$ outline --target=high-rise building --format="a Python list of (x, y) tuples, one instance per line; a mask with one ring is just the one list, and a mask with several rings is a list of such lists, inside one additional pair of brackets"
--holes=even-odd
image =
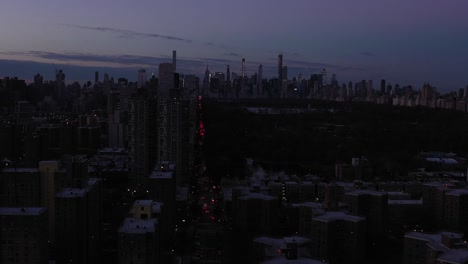
[(350, 214), (360, 216), (365, 216), (367, 220), (367, 232), (371, 241), (374, 241), (386, 235), (388, 224), (388, 194), (385, 192), (381, 192), (366, 190), (354, 190), (356, 191), (349, 192), (345, 194)]
[(205, 72), (203, 82), (203, 90), (201, 94), (204, 95), (209, 92), (210, 86), (210, 81), (211, 75), (207, 65)]
[(257, 78), (257, 89), (256, 96), (262, 96), (263, 94), (263, 66), (261, 65), (259, 65), (258, 73)]
[(465, 263), (468, 258), (468, 251), (466, 241), (463, 241), (463, 234), (453, 233), (449, 232), (433, 233), (407, 232), (404, 237), (404, 247), (402, 263), (406, 264), (421, 263), (442, 263), (446, 264), (451, 263), (455, 263), (460, 264)]
[(367, 85), (367, 96), (370, 97), (373, 95), (373, 80), (368, 80)]
[(173, 50), (173, 59), (172, 57), (173, 61), (172, 63), (173, 65), (173, 71), (176, 72), (177, 72), (176, 63), (176, 50)]
[(97, 70), (95, 73), (95, 83), (96, 85), (99, 81), (99, 73)]
[(175, 165), (167, 162), (163, 162), (155, 166), (154, 170), (149, 177), (149, 198), (155, 201), (161, 202), (163, 209), (159, 220), (161, 229), (160, 233), (162, 241), (166, 241), (168, 245), (162, 248), (169, 249), (174, 234), (176, 210), (176, 182), (174, 170), (175, 170)]
[(159, 66), (159, 83), (157, 100), (158, 102), (158, 110), (157, 118), (158, 130), (157, 132), (158, 138), (157, 142), (158, 144), (157, 148), (158, 152), (157, 157), (158, 161), (169, 160), (170, 136), (170, 115), (170, 111), (169, 107), (170, 101), (170, 90), (174, 88), (174, 78), (173, 65), (170, 63), (161, 63)]
[(2, 170), (0, 177), (0, 195), (3, 195), (0, 200), (0, 206), (7, 207), (37, 207), (41, 206), (41, 177), (38, 168), (13, 168), (9, 167)]
[(88, 178), (88, 162), (82, 157), (77, 156), (73, 158), (67, 169), (68, 174), (71, 174), (71, 183), (69, 187), (63, 188), (56, 193), (56, 259), (57, 263), (101, 263), (100, 256), (101, 237), (100, 233), (101, 213), (101, 198), (100, 183), (99, 179), (93, 178)]
[(127, 137), (127, 123), (126, 119), (127, 115), (127, 111), (126, 110), (128, 106), (124, 104), (129, 101), (122, 96), (118, 90), (110, 90), (107, 97), (108, 121), (108, 147), (126, 147)]
[(142, 88), (146, 83), (146, 70), (144, 69), (140, 69), (138, 72), (138, 88)]
[(283, 66), (282, 71), (282, 77), (283, 81), (286, 80), (287, 82), (288, 78), (288, 68), (287, 66)]
[(51, 245), (55, 245), (55, 193), (58, 188), (58, 185), (55, 180), (56, 174), (60, 168), (60, 161), (39, 161), (39, 170), (41, 177), (41, 206), (47, 208), (48, 216), (48, 222), (49, 240)]
[(364, 217), (349, 215), (342, 212), (330, 211), (312, 219), (312, 237), (311, 252), (313, 257), (333, 263), (359, 263), (364, 260), (366, 245), (366, 220)]
[(38, 88), (42, 86), (43, 84), (43, 76), (38, 73), (38, 75), (37, 73), (34, 77), (34, 84), (36, 88)]
[(0, 263), (5, 264), (16, 263), (25, 264), (29, 263), (48, 264), (48, 236), (47, 213), (47, 209), (42, 207), (0, 207)]
[(468, 232), (468, 189), (453, 189), (445, 193), (444, 202), (444, 227), (448, 228), (451, 230), (458, 230), (464, 232)]
[(322, 69), (321, 74), (320, 72), (321, 79), (321, 83), (319, 84), (323, 85), (326, 85), (327, 83), (327, 73), (326, 69)]
[(65, 86), (65, 75), (61, 69), (57, 71), (56, 72), (56, 77), (55, 90), (55, 94), (56, 98), (61, 98), (63, 95), (64, 90)]
[(386, 81), (387, 80), (383, 79), (381, 81), (380, 91), (381, 95), (385, 95), (386, 93)]
[(246, 76), (245, 60), (245, 59), (244, 57), (242, 60), (242, 79), (244, 80)]
[(233, 221), (235, 230), (243, 235), (249, 235), (270, 234), (276, 227), (278, 216), (278, 198), (273, 196), (267, 195), (260, 193), (250, 193), (234, 200), (233, 196), (233, 214), (234, 218)]
[(227, 65), (226, 74), (226, 81), (229, 82), (231, 81), (231, 75), (229, 65)]
[(156, 101), (145, 87), (137, 91), (130, 101), (128, 132), (129, 146), (129, 156), (130, 160), (129, 165), (129, 179), (131, 188), (140, 192), (144, 192), (148, 189), (147, 182), (147, 177), (156, 163), (157, 157), (157, 150), (156, 133), (157, 129), (156, 116)]
[(144, 264), (157, 263), (161, 263), (160, 246), (162, 240), (159, 235), (160, 231), (160, 226), (158, 216), (161, 208), (161, 204), (151, 200), (136, 200), (133, 205), (130, 211), (130, 217), (124, 219), (123, 223), (118, 230), (118, 263), (122, 264), (131, 263), (139, 263)]
[(169, 93), (170, 89), (174, 88), (174, 76), (173, 65), (170, 63), (163, 63), (159, 64), (159, 78), (158, 100), (167, 99), (169, 98)]
[(280, 88), (282, 87), (283, 79), (283, 54), (279, 54), (278, 57), (278, 87)]

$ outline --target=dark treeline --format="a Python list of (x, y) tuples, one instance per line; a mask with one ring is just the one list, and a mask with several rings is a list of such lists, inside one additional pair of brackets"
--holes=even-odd
[[(468, 149), (468, 115), (461, 112), (440, 109), (397, 107), (364, 103), (347, 103), (316, 101), (266, 101), (258, 103), (254, 101), (229, 102), (209, 101), (205, 102), (203, 112), (205, 116), (207, 132), (206, 141), (209, 166), (219, 174), (237, 176), (245, 174), (245, 158), (251, 158), (268, 169), (285, 169), (292, 173), (319, 173), (325, 176), (333, 176), (335, 161), (349, 162), (352, 157), (367, 156), (377, 176), (390, 178), (405, 174), (407, 170), (423, 165), (416, 157), (420, 151), (434, 151), (455, 152), (464, 156)], [(287, 108), (314, 108), (313, 112), (297, 114), (267, 115), (250, 113), (244, 108), (253, 106)]]

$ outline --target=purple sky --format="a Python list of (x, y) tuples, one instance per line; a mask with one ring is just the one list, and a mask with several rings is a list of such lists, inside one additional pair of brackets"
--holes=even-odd
[(225, 71), (225, 65), (229, 64), (232, 71), (239, 73), (242, 57), (246, 58), (248, 75), (253, 74), (261, 63), (265, 66), (264, 77), (271, 77), (276, 74), (276, 59), (279, 52), (284, 53), (284, 64), (289, 67), (289, 77), (300, 72), (307, 77), (325, 67), (329, 73), (336, 73), (340, 82), (356, 81), (364, 79), (373, 79), (375, 84), (384, 77), (391, 83), (410, 84), (418, 88), (425, 82), (429, 82), (443, 91), (458, 89), (468, 84), (468, 0), (462, 0), (302, 0), (286, 1), (282, 0), (226, 1), (203, 0), (199, 1), (181, 0), (82, 0), (78, 1), (50, 0), (3, 0), (0, 10), (0, 76), (16, 76), (30, 80), (37, 71), (48, 79), (52, 78), (54, 69), (61, 68), (65, 70), (67, 81), (93, 79), (93, 72), (97, 71), (123, 75), (131, 80), (136, 80), (138, 68), (143, 67), (149, 72), (157, 72), (157, 65), (161, 62), (169, 62), (174, 48), (178, 54), (178, 70), (183, 73), (202, 75), (207, 64), (212, 71)]

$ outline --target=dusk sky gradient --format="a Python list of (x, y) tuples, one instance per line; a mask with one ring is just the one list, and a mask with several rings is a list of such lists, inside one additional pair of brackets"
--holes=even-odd
[(419, 89), (424, 82), (429, 82), (442, 91), (454, 90), (468, 85), (468, 0), (321, 0), (253, 0), (224, 1), (204, 0), (199, 1), (181, 0), (162, 1), (148, 0), (82, 0), (78, 1), (50, 0), (3, 0), (0, 10), (0, 77), (15, 76), (29, 80), (38, 72), (51, 79), (56, 67), (65, 71), (67, 81), (94, 79), (93, 71), (107, 72), (114, 77), (124, 76), (135, 82), (139, 67), (147, 68), (147, 72), (157, 72), (157, 65), (161, 62), (171, 62), (172, 50), (178, 50), (178, 72), (202, 76), (207, 65), (213, 71), (225, 71), (226, 64), (230, 65), (231, 71), (239, 73), (242, 57), (246, 59), (248, 75), (255, 74), (259, 64), (263, 64), (266, 78), (276, 76), (277, 54), (284, 53), (284, 63), (289, 69), (289, 77), (301, 72), (306, 78), (326, 67), (329, 74), (335, 73), (340, 83), (374, 79), (374, 89), (381, 78), (393, 84), (412, 85)]

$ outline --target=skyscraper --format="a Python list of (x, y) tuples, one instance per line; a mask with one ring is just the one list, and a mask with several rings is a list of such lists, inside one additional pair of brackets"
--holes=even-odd
[(246, 76), (245, 62), (245, 58), (243, 58), (242, 61), (242, 79), (244, 80)]
[(257, 83), (257, 96), (263, 95), (263, 81), (262, 77), (263, 71), (263, 67), (264, 66), (260, 65), (258, 70)]
[(321, 74), (320, 74), (322, 79), (322, 83), (320, 84), (325, 85), (327, 84), (327, 78), (326, 80), (327, 76), (327, 72), (326, 69), (322, 69)]
[(280, 53), (278, 56), (278, 87), (281, 89), (283, 81), (283, 54)]
[(65, 75), (62, 70), (58, 70), (57, 72), (56, 70), (56, 87), (55, 94), (56, 98), (61, 98), (63, 94), (63, 92), (65, 85)]
[(288, 70), (287, 66), (283, 66), (282, 71), (282, 80), (286, 80), (287, 82), (288, 78)]
[(226, 76), (226, 81), (229, 82), (231, 81), (231, 75), (229, 65), (227, 65)]
[(176, 72), (177, 71), (176, 68), (176, 50), (173, 50), (173, 64), (172, 62), (173, 66), (173, 71)]
[(99, 73), (97, 70), (95, 73), (95, 83), (96, 85), (99, 81)]
[(146, 81), (146, 70), (144, 69), (140, 69), (138, 72), (138, 88), (142, 88), (145, 85)]
[(156, 140), (156, 106), (154, 98), (151, 97), (147, 89), (140, 89), (132, 98), (129, 103), (130, 108), (129, 111), (128, 138), (129, 136), (129, 158), (130, 156), (129, 169), (130, 183), (132, 188), (139, 191), (147, 191), (147, 178), (150, 172), (156, 163), (156, 149), (157, 145)]
[(174, 87), (174, 76), (173, 67), (172, 63), (161, 63), (159, 66), (159, 86), (157, 99), (158, 103), (158, 114), (157, 118), (158, 130), (158, 138), (157, 142), (158, 146), (157, 148), (158, 154), (158, 161), (170, 161), (170, 137), (172, 137), (170, 129), (170, 118), (171, 120), (170, 111), (170, 92)]
[(159, 65), (159, 84), (158, 95), (158, 99), (168, 99), (169, 97), (169, 90), (173, 88), (174, 86), (174, 75), (173, 64), (171, 63), (162, 63), (160, 64)]
[(43, 207), (0, 207), (0, 262), (5, 264), (10, 263), (29, 263), (48, 264), (48, 258), (47, 209)]
[(203, 95), (209, 91), (210, 85), (210, 79), (211, 75), (207, 65), (205, 72), (203, 82), (202, 95)]
[(386, 80), (384, 79), (381, 80), (381, 84), (380, 91), (381, 95), (385, 95), (386, 93)]

